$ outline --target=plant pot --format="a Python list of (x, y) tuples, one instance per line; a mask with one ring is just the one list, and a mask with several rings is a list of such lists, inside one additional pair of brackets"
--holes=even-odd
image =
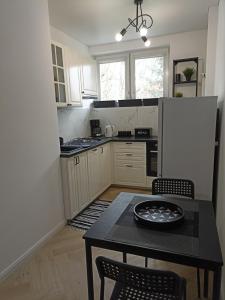
[(191, 81), (192, 77), (192, 75), (185, 75), (186, 81)]

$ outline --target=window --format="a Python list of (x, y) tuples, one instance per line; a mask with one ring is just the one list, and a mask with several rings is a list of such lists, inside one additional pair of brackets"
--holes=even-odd
[(158, 98), (163, 97), (164, 93), (164, 57), (150, 57), (152, 58), (147, 58), (135, 59), (135, 92), (136, 98), (140, 99), (147, 98)]
[(102, 100), (111, 100), (124, 99), (125, 97), (125, 63), (124, 61), (120, 61), (118, 62), (114, 62), (104, 63), (100, 64), (100, 87), (101, 95), (100, 95)]
[(160, 98), (168, 95), (168, 81), (167, 77), (168, 49), (153, 49), (145, 51), (140, 51), (123, 54), (119, 54), (96, 58), (98, 62), (100, 98), (102, 100), (114, 100), (129, 99)]
[(129, 97), (129, 54), (118, 55), (116, 54), (111, 56), (106, 56), (97, 58), (98, 65), (99, 85), (99, 92), (101, 100), (116, 100), (125, 99)]

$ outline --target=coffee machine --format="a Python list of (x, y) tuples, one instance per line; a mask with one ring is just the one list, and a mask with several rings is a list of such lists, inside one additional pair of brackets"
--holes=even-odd
[(102, 136), (102, 133), (100, 125), (100, 120), (96, 119), (92, 120), (90, 120), (91, 134), (92, 137), (98, 137)]

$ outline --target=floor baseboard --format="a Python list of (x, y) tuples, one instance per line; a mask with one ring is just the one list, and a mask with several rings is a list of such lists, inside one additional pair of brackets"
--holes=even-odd
[(51, 230), (39, 240), (31, 247), (26, 251), (18, 258), (0, 273), (0, 281), (4, 280), (20, 266), (30, 257), (42, 246), (53, 236), (60, 230), (65, 226), (66, 222), (65, 219), (58, 224)]

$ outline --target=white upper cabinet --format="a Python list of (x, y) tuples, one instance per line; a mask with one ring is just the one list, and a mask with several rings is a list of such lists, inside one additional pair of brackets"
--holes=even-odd
[(82, 65), (82, 88), (82, 94), (85, 96), (97, 96), (97, 64), (95, 60), (90, 58)]
[(56, 102), (58, 107), (71, 105), (74, 106), (82, 106), (82, 99), (89, 98), (93, 98), (97, 97), (97, 66), (96, 62), (92, 57), (87, 55), (88, 54), (83, 55), (79, 49), (75, 49), (61, 44), (57, 42), (52, 41), (51, 46), (52, 53), (53, 73), (54, 77), (55, 97)]
[(62, 45), (58, 43), (52, 42), (51, 45), (52, 56), (53, 72), (54, 79), (55, 99), (58, 107), (59, 106), (66, 106), (68, 102), (67, 78), (66, 69), (65, 56), (64, 49)]
[(78, 106), (82, 106), (82, 102), (81, 83), (81, 63), (79, 62), (79, 58), (75, 52), (75, 51), (70, 48), (67, 47), (65, 51), (66, 57), (67, 70), (68, 82), (68, 95), (69, 99), (68, 103), (69, 105)]

